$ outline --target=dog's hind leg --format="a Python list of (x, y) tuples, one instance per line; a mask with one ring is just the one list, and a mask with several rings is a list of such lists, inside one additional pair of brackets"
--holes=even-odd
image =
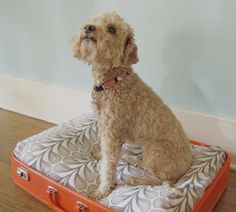
[[(162, 182), (159, 178), (155, 177), (149, 178), (142, 176), (134, 176), (129, 179), (128, 178), (127, 184), (134, 186), (141, 185), (160, 185)], [(146, 168), (143, 165), (142, 160), (135, 158), (134, 156), (124, 155), (124, 159), (126, 160), (128, 164), (144, 169)]]
[(123, 158), (127, 163), (136, 167), (139, 166), (137, 167), (143, 168), (142, 164), (142, 160), (139, 159), (133, 156), (127, 155), (125, 154), (123, 157)]
[(135, 165), (143, 169), (153, 177), (135, 176), (128, 180), (128, 184), (133, 185), (159, 185), (163, 183), (170, 185), (174, 183), (179, 176), (176, 177), (176, 172), (178, 175), (177, 165), (178, 161), (175, 161), (175, 157), (176, 145), (174, 142), (166, 140), (161, 140), (154, 142), (146, 142), (143, 146), (142, 159), (140, 160), (126, 155), (125, 159), (129, 164)]

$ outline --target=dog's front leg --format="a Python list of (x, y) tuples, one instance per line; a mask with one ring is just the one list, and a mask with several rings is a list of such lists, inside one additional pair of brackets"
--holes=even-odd
[(121, 150), (122, 144), (122, 140), (118, 138), (120, 136), (116, 136), (110, 132), (108, 135), (102, 135), (101, 140), (101, 155), (102, 155), (100, 171), (100, 184), (94, 196), (95, 199), (98, 200), (108, 195), (112, 190), (115, 186), (116, 180), (116, 173), (117, 165), (119, 158)]

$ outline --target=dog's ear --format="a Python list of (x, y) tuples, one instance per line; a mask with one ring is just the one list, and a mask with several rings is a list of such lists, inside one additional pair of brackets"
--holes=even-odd
[(74, 57), (78, 58), (79, 60), (81, 56), (80, 53), (80, 40), (79, 36), (74, 36), (71, 40), (71, 42), (73, 46), (73, 53)]
[(134, 39), (132, 35), (129, 35), (126, 39), (124, 47), (124, 51), (123, 64), (130, 65), (134, 64), (138, 62), (137, 47), (135, 43)]

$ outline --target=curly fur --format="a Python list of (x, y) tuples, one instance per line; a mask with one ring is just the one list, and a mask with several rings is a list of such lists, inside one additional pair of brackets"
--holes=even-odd
[[(149, 185), (160, 184), (165, 181), (174, 181), (184, 174), (186, 170), (190, 167), (192, 157), (188, 139), (181, 125), (169, 108), (165, 104), (154, 92), (153, 90), (144, 83), (134, 71), (131, 66), (138, 62), (137, 51), (137, 47), (135, 43), (133, 30), (120, 16), (113, 12), (87, 20), (81, 27), (80, 32), (74, 41), (74, 56), (93, 66), (92, 72), (95, 86), (116, 76), (118, 72), (125, 69), (129, 72), (128, 76), (114, 86), (101, 92), (94, 92), (93, 95), (97, 107), (96, 116), (101, 134), (101, 153), (102, 159), (101, 163), (100, 176), (101, 182), (97, 191), (94, 197), (99, 199), (109, 194), (114, 187), (116, 180), (115, 176), (117, 163), (120, 155), (122, 145), (126, 142), (142, 144), (143, 154), (142, 160), (134, 161), (127, 159), (130, 163), (138, 165), (156, 177), (155, 179), (148, 179), (140, 177), (134, 177), (128, 183), (132, 185), (149, 184)], [(89, 37), (86, 37), (85, 26), (92, 25), (97, 29), (89, 33)], [(116, 33), (110, 33), (108, 30), (110, 26), (116, 29)]]

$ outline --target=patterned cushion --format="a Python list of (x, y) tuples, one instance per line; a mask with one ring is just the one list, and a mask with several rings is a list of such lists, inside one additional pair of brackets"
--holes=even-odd
[[(98, 162), (90, 155), (90, 151), (94, 144), (99, 143), (100, 139), (97, 126), (97, 122), (92, 114), (86, 114), (81, 117), (42, 132), (36, 135), (19, 142), (14, 151), (15, 156), (29, 166), (36, 170), (70, 188), (84, 195), (95, 191), (99, 182), (98, 170), (100, 166), (100, 162)], [(192, 145), (193, 157), (193, 162), (191, 168), (172, 187), (168, 186), (128, 186), (125, 183), (129, 177), (140, 175), (149, 176), (143, 170), (127, 164), (125, 160), (121, 157), (117, 169), (118, 186), (109, 196), (101, 200), (101, 203), (118, 211), (125, 211), (134, 212), (143, 211), (147, 212), (162, 211), (190, 211), (202, 195), (217, 173), (225, 161), (226, 157), (224, 152), (218, 147), (201, 147), (196, 145)], [(134, 157), (140, 157), (142, 152), (138, 145), (124, 145), (122, 155), (128, 154)]]

